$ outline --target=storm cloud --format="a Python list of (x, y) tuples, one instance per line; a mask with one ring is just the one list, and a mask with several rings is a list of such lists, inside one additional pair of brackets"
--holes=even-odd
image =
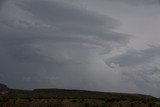
[[(98, 1), (94, 0), (89, 0), (86, 2), (83, 0), (76, 0), (79, 2), (72, 2), (72, 0), (5, 0), (0, 1), (0, 78), (0, 82), (5, 83), (12, 88), (32, 89), (37, 88), (61, 88), (80, 89), (106, 91), (127, 92), (150, 94), (156, 96), (160, 95), (158, 91), (159, 87), (159, 75), (160, 47), (157, 45), (160, 39), (158, 38), (159, 30), (155, 30), (158, 23), (159, 15), (155, 12), (160, 10), (154, 7), (160, 1), (156, 0), (102, 0)], [(139, 4), (138, 9), (130, 5), (135, 5)], [(154, 6), (150, 8), (149, 4), (154, 4)], [(155, 46), (152, 40), (157, 41)], [(130, 16), (132, 11), (134, 17)], [(83, 3), (85, 3), (86, 7), (83, 7)]]
[(138, 65), (142, 63), (147, 63), (151, 62), (158, 57), (159, 57), (160, 53), (160, 47), (151, 46), (150, 48), (143, 50), (138, 51), (136, 50), (129, 50), (122, 54), (116, 56), (112, 58), (106, 59), (106, 61), (105, 61), (107, 65), (109, 65), (113, 63), (123, 67), (124, 66), (133, 66)]
[[(112, 30), (116, 26), (118, 22), (114, 19), (110, 17), (106, 17), (98, 14), (91, 11), (87, 11), (73, 7), (72, 8), (69, 4), (65, 4), (54, 1), (35, 0), (35, 1), (30, 0), (26, 1), (18, 1), (20, 0), (12, 1), (7, 0), (5, 6), (0, 13), (4, 15), (0, 18), (1, 27), (0, 33), (1, 33), (0, 39), (1, 43), (0, 47), (1, 51), (1, 68), (1, 81), (6, 83), (13, 87), (18, 87), (22, 88), (26, 88), (26, 83), (28, 88), (43, 87), (71, 88), (80, 88), (85, 89), (95, 87), (96, 85), (92, 80), (90, 76), (93, 71), (89, 67), (93, 58), (103, 51), (108, 52), (113, 48), (113, 44), (117, 44), (121, 45), (127, 43), (129, 35), (121, 33), (116, 32)], [(89, 84), (82, 85), (87, 82)]]

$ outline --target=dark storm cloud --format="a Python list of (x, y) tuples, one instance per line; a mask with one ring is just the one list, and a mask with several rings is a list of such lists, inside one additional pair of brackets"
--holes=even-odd
[[(40, 18), (40, 19), (51, 22), (51, 23), (62, 24), (63, 22), (68, 23), (72, 22), (71, 23), (71, 26), (73, 22), (78, 22), (78, 24), (83, 23), (81, 24), (92, 25), (100, 25), (104, 23), (102, 22), (105, 20), (101, 17), (99, 21), (99, 19), (97, 20), (98, 17), (92, 17), (93, 15), (87, 13), (82, 10), (77, 9), (73, 7), (68, 6), (64, 4), (55, 2), (40, 0), (37, 2), (38, 1), (34, 1), (28, 0), (30, 1), (25, 1), (21, 3), (18, 4), (21, 8), (30, 12), (31, 13), (38, 19)], [(100, 20), (102, 19), (103, 19), (104, 20)], [(62, 23), (59, 23), (60, 22)]]
[[(92, 12), (88, 12), (82, 9), (77, 9), (74, 7), (67, 6), (67, 4), (62, 4), (55, 2), (48, 2), (41, 0), (37, 3), (36, 1), (25, 1), (24, 3), (18, 4), (22, 10), (23, 9), (33, 15), (32, 16), (38, 20), (43, 21), (48, 24), (51, 25), (56, 28), (52, 31), (54, 31), (54, 35), (49, 35), (50, 37), (53, 36), (60, 37), (58, 38), (68, 37), (71, 41), (70, 37), (72, 38), (83, 39), (87, 40), (87, 36), (90, 40), (90, 38), (93, 38), (92, 41), (96, 41), (97, 42), (100, 40), (120, 42), (122, 43), (126, 40), (127, 41), (128, 35), (123, 34), (110, 31), (110, 29), (112, 29), (117, 25), (117, 21), (112, 18), (108, 17), (104, 17), (100, 15), (96, 14)], [(104, 26), (105, 28), (105, 29), (103, 28)]]
[[(81, 41), (87, 43), (94, 42), (95, 44), (104, 45), (106, 41), (112, 42), (123, 43), (127, 42), (128, 38), (128, 35), (123, 34), (114, 32), (109, 29), (113, 29), (117, 24), (117, 21), (112, 18), (108, 17), (104, 17), (100, 15), (95, 14), (92, 12), (88, 12), (82, 9), (77, 9), (73, 7), (70, 7), (66, 5), (55, 2), (49, 2), (41, 0), (37, 3), (36, 1), (28, 1), (17, 3), (18, 6), (25, 11), (28, 11), (29, 15), (31, 15), (37, 20), (44, 22), (49, 26), (50, 26), (50, 31), (43, 30), (47, 28), (41, 27), (39, 23), (36, 25), (30, 26), (24, 31), (23, 30), (19, 32), (13, 32), (16, 33), (20, 33), (18, 34), (13, 34), (19, 36), (22, 32), (26, 32), (27, 36), (21, 36), (19, 37), (25, 38), (29, 38), (31, 36), (32, 38), (37, 37), (46, 38), (64, 40), (62, 39), (67, 40), (68, 37), (69, 43), (73, 38), (73, 41), (77, 39), (77, 41)], [(14, 28), (18, 26), (16, 24), (27, 26), (32, 22), (28, 23), (27, 21), (23, 20), (18, 20), (16, 21), (12, 20), (8, 20), (6, 21), (5, 19), (0, 22), (6, 26)], [(30, 33), (30, 32), (25, 31), (27, 30), (34, 31), (31, 29), (37, 30), (37, 32), (33, 32), (35, 34), (27, 34)], [(39, 34), (36, 34), (36, 33), (40, 31), (40, 30), (44, 31)], [(50, 32), (50, 34), (46, 34), (46, 32)], [(3, 35), (9, 35), (4, 33)], [(21, 25), (19, 29), (21, 30)], [(103, 26), (104, 27), (106, 28), (104, 30)], [(1, 37), (5, 37), (7, 36), (3, 36)], [(38, 27), (38, 28), (35, 27), (39, 26)]]
[(146, 63), (151, 62), (155, 58), (160, 55), (160, 47), (155, 47), (153, 46), (148, 49), (140, 51), (133, 50), (125, 52), (126, 53), (110, 58), (105, 60), (105, 62), (108, 66), (109, 65), (112, 63), (117, 64), (123, 67), (126, 66), (130, 66)]
[[(159, 68), (154, 66), (159, 65), (158, 60), (160, 53), (160, 48), (152, 46), (150, 48), (140, 51), (126, 48), (128, 41), (132, 38), (127, 34), (122, 33), (125, 32), (129, 32), (133, 30), (134, 34), (139, 34), (140, 29), (136, 22), (133, 20), (125, 25), (120, 26), (121, 17), (124, 23), (128, 22), (130, 12), (125, 14), (124, 9), (130, 9), (134, 12), (137, 12), (133, 18), (138, 21), (139, 17), (142, 18), (148, 16), (145, 9), (141, 10), (146, 14), (140, 14), (132, 7), (138, 5), (143, 5), (147, 6), (151, 4), (158, 4), (159, 0), (87, 0), (78, 0), (73, 3), (73, 0), (8, 0), (2, 1), (0, 1), (0, 74), (0, 82), (5, 83), (12, 88), (22, 88), (26, 89), (41, 88), (72, 88), (92, 90), (115, 91), (129, 92), (141, 89), (135, 92), (144, 92), (148, 94), (152, 93), (157, 96), (159, 92), (160, 82)], [(138, 31), (130, 26), (135, 26), (134, 22), (137, 26)], [(82, 2), (86, 3), (86, 9), (81, 4)], [(147, 38), (146, 35), (139, 35), (142, 37)], [(103, 6), (105, 1), (108, 6)], [(103, 58), (107, 57), (104, 64)], [(93, 8), (87, 7), (92, 4)], [(119, 52), (119, 46), (120, 48), (120, 54), (115, 52)], [(112, 52), (114, 56), (110, 58)], [(98, 7), (103, 3), (102, 7)], [(90, 11), (90, 9), (95, 11), (96, 12)], [(121, 51), (126, 51), (123, 54)], [(146, 90), (153, 90), (149, 92)], [(151, 32), (155, 33), (151, 29)], [(123, 32), (121, 33), (115, 31), (117, 31)], [(109, 65), (115, 65), (114, 67)], [(122, 10), (118, 7), (123, 8)]]
[[(122, 33), (114, 32), (113, 30), (117, 25), (117, 21), (110, 17), (105, 17), (92, 12), (81, 9), (76, 8), (69, 5), (57, 2), (44, 0), (30, 0), (26, 1), (17, 0), (15, 1), (8, 1), (5, 6), (3, 10), (0, 14), (4, 13), (0, 17), (0, 60), (0, 65), (1, 72), (0, 77), (0, 81), (3, 81), (9, 85), (15, 87), (26, 88), (27, 83), (27, 88), (40, 87), (47, 87), (73, 88), (82, 88), (86, 87), (91, 89), (91, 87), (83, 84), (92, 82), (88, 77), (91, 76), (87, 73), (92, 69), (87, 66), (88, 60), (93, 58), (92, 53), (92, 47), (98, 47), (107, 49), (111, 49), (110, 45), (115, 43), (120, 45), (125, 44), (128, 40), (128, 35)], [(93, 82), (93, 87), (96, 85)]]
[(3, 4), (4, 0), (0, 0), (0, 6)]

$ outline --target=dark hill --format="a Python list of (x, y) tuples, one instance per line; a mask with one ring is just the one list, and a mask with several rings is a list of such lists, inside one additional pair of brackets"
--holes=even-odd
[(142, 101), (152, 100), (156, 100), (158, 99), (154, 97), (149, 95), (138, 94), (122, 93), (106, 92), (91, 91), (79, 90), (75, 90), (59, 89), (36, 89), (34, 90), (33, 91), (33, 92), (38, 94), (38, 93), (42, 95), (47, 95), (51, 97), (56, 96), (56, 97), (65, 98), (76, 98), (80, 99), (84, 98), (84, 99), (88, 98), (97, 99), (103, 99), (110, 101), (115, 101), (113, 100), (118, 101), (124, 100), (133, 101), (137, 101), (144, 100)]
[(7, 94), (4, 90), (4, 92), (2, 90), (0, 92), (2, 92), (4, 93), (2, 94), (0, 94), (0, 107), (160, 107), (160, 101), (159, 99), (149, 95), (136, 94), (122, 93), (101, 92), (93, 91), (78, 90), (58, 89), (45, 89), (25, 90), (9, 89), (6, 85), (2, 84), (0, 84), (1, 89), (2, 89), (7, 89)]

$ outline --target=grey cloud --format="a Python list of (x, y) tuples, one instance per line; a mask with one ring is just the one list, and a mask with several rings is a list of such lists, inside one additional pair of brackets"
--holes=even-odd
[(151, 62), (152, 60), (160, 55), (160, 47), (157, 47), (153, 46), (149, 48), (141, 51), (131, 50), (133, 51), (128, 51), (123, 54), (107, 59), (105, 61), (106, 64), (109, 65), (112, 63), (117, 64), (123, 67), (131, 66), (145, 63)]
[(0, 0), (0, 6), (3, 4), (4, 0)]
[[(160, 84), (159, 86), (160, 81), (159, 76), (160, 78), (160, 69), (159, 69), (157, 61), (160, 57), (160, 47), (158, 46), (150, 46), (149, 48), (142, 50), (130, 50), (120, 55), (118, 55), (114, 57), (106, 59), (105, 62), (107, 65), (112, 67), (112, 69), (116, 71), (116, 70), (120, 73), (122, 73), (122, 79), (123, 79), (125, 83), (130, 84), (134, 87), (131, 89), (137, 90), (142, 93), (147, 94), (149, 93), (155, 96), (159, 96), (159, 92)], [(112, 64), (118, 65), (113, 67)], [(151, 89), (152, 91), (152, 92), (150, 91)]]
[[(17, 1), (7, 2), (5, 6), (9, 6), (11, 8), (5, 9), (0, 14), (3, 13), (3, 16), (0, 16), (0, 60), (0, 68), (1, 70), (0, 81), (3, 81), (12, 87), (26, 88), (45, 87), (70, 88), (79, 88), (83, 89), (86, 88), (90, 89), (95, 87), (96, 83), (91, 80), (91, 72), (92, 68), (89, 68), (91, 59), (95, 57), (93, 53), (96, 53), (103, 48), (111, 50), (111, 44), (116, 43), (120, 45), (126, 44), (129, 38), (127, 34), (120, 33), (112, 31), (117, 25), (117, 21), (110, 17), (105, 17), (89, 11), (85, 11), (85, 9), (78, 9), (62, 3), (52, 1), (42, 0), (31, 0), (25, 1), (15, 0)], [(84, 86), (85, 83), (89, 83)]]
[[(151, 66), (154, 65), (153, 60), (160, 57), (160, 47), (155, 47), (153, 46), (147, 49), (139, 51), (135, 50), (130, 50), (123, 54), (106, 59), (104, 64), (103, 58), (99, 55), (104, 52), (106, 55), (116, 46), (126, 46), (130, 38), (130, 35), (122, 33), (116, 32), (119, 22), (111, 17), (98, 14), (83, 8), (76, 7), (69, 5), (72, 1), (68, 0), (64, 3), (65, 0), (47, 0), (8, 0), (8, 2), (1, 2), (0, 21), (0, 82), (3, 82), (13, 88), (22, 88), (26, 89), (54, 87), (57, 88), (72, 88), (92, 90), (115, 91), (130, 92), (136, 90), (137, 86), (141, 90), (137, 92), (147, 92), (147, 90), (155, 90), (146, 94), (154, 93), (158, 94), (160, 81), (159, 68)], [(158, 3), (156, 0), (151, 1), (147, 0), (107, 0), (112, 2), (114, 1), (132, 4), (144, 4), (146, 5)], [(121, 65), (112, 68), (106, 65), (111, 65), (112, 63)], [(121, 72), (111, 72), (115, 70)], [(154, 88), (150, 87), (154, 84)]]
[(153, 5), (158, 4), (160, 3), (160, 0), (108, 0), (111, 1), (116, 2), (114, 1), (118, 2), (122, 2), (133, 5), (151, 5), (155, 4)]
[(104, 17), (100, 15), (96, 14), (95, 14), (92, 12), (85, 12), (85, 10), (81, 9), (77, 9), (73, 7), (70, 7), (66, 5), (57, 3), (58, 2), (47, 2), (42, 0), (37, 3), (36, 1), (35, 1), (19, 4), (20, 7), (26, 11), (27, 10), (31, 14), (37, 19), (44, 21), (48, 24), (53, 24), (51, 25), (56, 28), (53, 30), (54, 34), (54, 35), (51, 36), (58, 35), (58, 37), (60, 37), (64, 35), (66, 36), (64, 37), (72, 36), (73, 38), (77, 36), (79, 38), (83, 39), (84, 36), (89, 38), (93, 38), (92, 41), (93, 41), (96, 39), (101, 40), (117, 42), (124, 43), (125, 39), (127, 41), (129, 36), (124, 34), (114, 32), (110, 31), (105, 31), (103, 27), (108, 30), (112, 29), (117, 25), (117, 21), (112, 18), (108, 17)]
[(141, 90), (143, 90), (146, 94), (151, 92), (149, 91), (152, 90), (153, 90), (152, 94), (156, 95), (154, 96), (159, 96), (159, 94), (157, 94), (159, 90), (160, 84), (159, 86), (160, 81), (159, 76), (160, 78), (160, 69), (158, 67), (152, 66), (153, 67), (149, 66), (151, 67), (146, 67), (142, 69), (140, 68), (139, 68), (136, 70), (132, 69), (132, 71), (131, 72), (127, 71), (129, 72), (123, 72), (123, 76), (125, 77), (125, 81), (131, 84), (136, 85), (136, 87), (137, 87)]
[[(93, 14), (87, 13), (82, 10), (77, 9), (73, 7), (71, 7), (61, 3), (41, 0), (37, 1), (33, 1), (29, 0), (30, 1), (23, 1), (16, 5), (20, 6), (23, 9), (28, 11), (32, 13), (36, 19), (40, 19), (51, 22), (51, 23), (58, 24), (58, 25), (64, 23), (64, 26), (67, 22), (67, 24), (72, 25), (73, 22), (78, 22), (78, 24), (85, 24), (90, 26), (95, 25), (99, 25), (103, 24), (104, 20), (102, 17), (94, 16)], [(96, 23), (91, 23), (94, 22)], [(98, 17), (98, 21), (97, 19)]]
[[(8, 30), (12, 29), (11, 33), (19, 33), (17, 34), (13, 34), (15, 35), (19, 38), (36, 38), (37, 40), (37, 37), (43, 39), (47, 38), (51, 39), (68, 40), (71, 42), (73, 38), (73, 42), (75, 41), (74, 40), (79, 42), (81, 41), (84, 43), (88, 43), (100, 45), (104, 47), (105, 47), (106, 42), (125, 43), (129, 40), (129, 35), (124, 34), (111, 31), (117, 24), (117, 21), (112, 18), (108, 17), (104, 17), (100, 15), (96, 14), (92, 12), (85, 12), (85, 10), (81, 9), (77, 9), (73, 7), (70, 7), (61, 3), (62, 4), (55, 2), (49, 2), (41, 0), (37, 3), (36, 1), (24, 1), (19, 3), (19, 1), (17, 4), (20, 9), (24, 10), (24, 12), (28, 11), (28, 14), (32, 16), (32, 18), (38, 20), (37, 24), (38, 28), (36, 28), (35, 23), (32, 27), (28, 25), (34, 23), (34, 21), (29, 21), (21, 19), (15, 20), (5, 20), (6, 16), (3, 20), (1, 18), (1, 24), (4, 26), (0, 26), (3, 27), (7, 27), (6, 26), (11, 29), (9, 29), (5, 29), (8, 31)], [(8, 38), (10, 32), (4, 32), (4, 31), (3, 28), (2, 29), (3, 35), (1, 36), (2, 40), (4, 38)], [(45, 27), (41, 27), (40, 25), (42, 22), (51, 27), (50, 28), (49, 31), (48, 29), (47, 31)], [(22, 33), (26, 33), (24, 34), (28, 36), (22, 36), (25, 35), (20, 33)], [(38, 35), (37, 32), (42, 32)], [(26, 25), (26, 27), (22, 26), (20, 25)], [(17, 27), (19, 30), (13, 28)], [(30, 29), (30, 32), (26, 31)], [(105, 27), (105, 31), (103, 27)], [(17, 32), (14, 31), (16, 30)]]

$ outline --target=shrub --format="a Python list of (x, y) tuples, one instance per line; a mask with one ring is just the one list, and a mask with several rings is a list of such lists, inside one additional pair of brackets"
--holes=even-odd
[(77, 100), (73, 99), (72, 102), (77, 102)]
[(89, 103), (85, 103), (85, 107), (89, 107)]

